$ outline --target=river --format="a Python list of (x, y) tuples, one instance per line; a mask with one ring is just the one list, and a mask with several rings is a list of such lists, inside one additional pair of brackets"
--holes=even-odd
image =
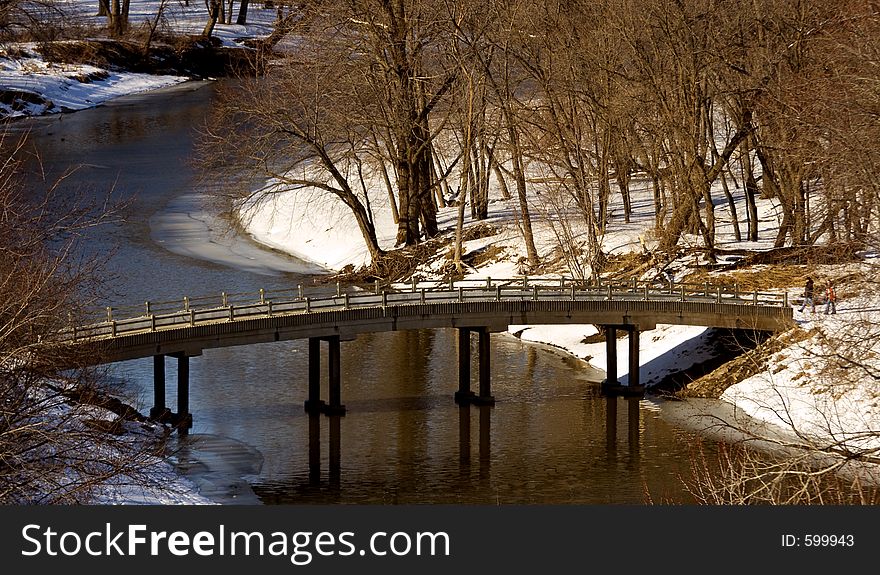
[[(452, 401), (457, 382), (456, 334), (450, 329), (364, 335), (343, 344), (342, 397), (348, 411), (344, 417), (310, 417), (303, 410), (307, 384), (306, 341), (299, 341), (210, 350), (191, 360), (190, 406), (194, 421), (190, 436), (174, 438), (169, 448), (173, 460), (204, 494), (221, 503), (412, 503), (537, 504), (691, 502), (680, 478), (691, 470), (693, 432), (673, 425), (665, 414), (669, 404), (652, 400), (605, 399), (597, 391), (601, 374), (558, 350), (526, 344), (507, 334), (492, 336), (493, 408), (460, 408)], [(125, 220), (88, 234), (81, 247), (85, 256), (107, 256), (107, 305), (133, 304), (191, 296), (311, 285), (316, 269), (307, 263), (263, 248), (227, 231), (205, 202), (212, 190), (202, 188), (189, 160), (194, 140), (216, 93), (215, 83), (190, 83), (152, 93), (121, 98), (94, 109), (15, 123), (16, 129), (30, 130), (30, 140), (50, 176), (77, 165), (78, 169), (64, 181), (64, 190), (100, 201), (110, 189), (114, 198), (128, 201)], [(152, 360), (135, 360), (111, 366), (108, 376), (114, 389), (147, 413), (152, 403)], [(175, 406), (174, 385), (169, 385), (168, 405)]]

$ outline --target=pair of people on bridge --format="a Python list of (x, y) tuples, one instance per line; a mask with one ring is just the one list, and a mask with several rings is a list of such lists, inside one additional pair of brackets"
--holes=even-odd
[[(803, 312), (808, 304), (810, 305), (813, 313), (816, 313), (815, 288), (814, 280), (808, 276), (805, 286), (802, 305), (799, 311)], [(825, 314), (836, 314), (836, 292), (833, 285), (830, 281), (826, 283), (825, 292)]]

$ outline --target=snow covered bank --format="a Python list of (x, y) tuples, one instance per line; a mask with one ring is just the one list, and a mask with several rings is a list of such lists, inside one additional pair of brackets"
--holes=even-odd
[[(767, 371), (731, 387), (722, 397), (739, 417), (749, 416), (788, 432), (815, 434), (826, 441), (857, 440), (859, 449), (880, 439), (880, 393), (867, 381), (853, 383), (846, 389), (829, 387), (817, 371), (817, 342), (815, 338), (772, 356)], [(369, 262), (354, 218), (331, 197), (314, 190), (301, 190), (277, 193), (241, 205), (241, 217), (246, 229), (256, 240), (315, 262), (330, 270), (339, 270), (347, 265), (360, 266)], [(657, 329), (641, 333), (641, 380), (650, 386), (671, 375), (713, 358), (710, 330), (704, 327), (657, 325)], [(496, 190), (491, 199), (488, 223), (500, 228), (498, 234), (464, 243), (465, 255), (490, 251), (496, 255), (467, 270), (466, 279), (507, 278), (521, 276), (526, 249), (515, 221), (516, 201), (500, 199)], [(591, 325), (550, 325), (546, 326), (510, 326), (508, 331), (524, 340), (560, 348), (602, 370), (606, 366), (604, 341), (595, 342), (596, 328)], [(628, 223), (614, 219), (601, 242), (606, 254), (619, 255), (654, 248), (651, 192), (646, 185), (633, 190), (634, 218)], [(559, 260), (559, 242), (550, 218), (544, 216), (540, 198), (531, 198), (536, 245), (544, 262)], [(773, 200), (759, 199), (760, 242), (736, 243), (736, 247), (759, 250), (771, 248), (780, 217)], [(387, 203), (373, 203), (381, 245), (390, 247), (395, 226), (391, 223)], [(686, 256), (670, 263), (667, 269), (676, 281), (682, 279), (702, 263), (697, 256)], [(727, 210), (716, 210), (719, 248), (733, 243), (735, 237)], [(873, 308), (866, 303), (854, 301), (842, 304), (840, 312), (825, 324), (829, 331), (836, 329), (832, 322), (846, 322), (850, 311)], [(438, 277), (448, 260), (443, 254), (420, 268), (416, 275), (422, 278)], [(441, 208), (438, 218), (441, 234), (453, 234), (457, 207)], [(618, 365), (621, 382), (627, 382), (628, 342), (622, 339), (618, 344)], [(825, 319), (795, 312), (806, 330)], [(561, 264), (545, 275), (572, 275)], [(619, 196), (614, 196), (612, 210), (622, 213)], [(875, 313), (864, 320), (880, 325), (880, 313)], [(833, 266), (821, 271), (829, 278), (837, 274)], [(699, 238), (684, 236), (683, 241), (699, 245)], [(371, 182), (375, 190), (384, 190), (382, 182)], [(788, 287), (793, 297), (801, 286)], [(376, 191), (377, 199), (385, 195)]]
[(880, 299), (872, 292), (838, 302), (836, 314), (825, 316), (823, 306), (817, 306), (817, 313), (795, 311), (802, 328), (813, 334), (808, 339), (774, 354), (769, 361), (769, 369), (735, 384), (723, 393), (722, 399), (733, 404), (745, 414), (783, 429), (817, 445), (833, 444), (842, 449), (864, 452), (880, 450), (880, 385), (876, 376), (880, 360), (880, 339), (876, 330), (880, 323)]
[[(116, 97), (157, 89), (186, 81), (188, 77), (176, 75), (157, 75), (102, 68), (85, 64), (67, 64), (47, 62), (33, 43), (0, 45), (0, 118), (13, 118), (74, 111), (96, 106)], [(265, 7), (260, 3), (250, 6), (247, 25), (217, 24), (212, 36), (224, 47), (238, 47), (246, 39), (267, 37), (272, 31), (276, 11)], [(201, 34), (207, 21), (207, 8), (204, 2), (193, 2), (186, 5), (179, 3), (167, 3), (156, 33), (162, 34), (196, 36)], [(68, 29), (94, 30), (97, 36), (107, 24), (106, 17), (96, 16), (97, 3), (83, 0), (68, 0), (53, 3), (53, 13), (59, 20), (58, 26)], [(136, 30), (155, 19), (160, 2), (156, 0), (132, 0), (130, 4), (130, 28)]]
[[(356, 222), (347, 207), (334, 200), (331, 193), (315, 189), (308, 189), (265, 195), (255, 195), (239, 207), (239, 218), (247, 232), (259, 243), (288, 253), (303, 260), (316, 264), (326, 272), (337, 271), (348, 265), (359, 267), (369, 264), (370, 257)], [(373, 206), (380, 245), (384, 250), (394, 248), (396, 231), (386, 197), (384, 204), (379, 199)], [(278, 183), (271, 183), (267, 187), (277, 187)]]
[[(148, 421), (125, 403), (94, 387), (73, 386), (64, 381), (40, 380), (18, 386), (25, 391), (27, 400), (8, 403), (9, 412), (4, 414), (11, 424), (6, 431), (4, 481), (14, 480), (14, 488), (5, 482), (4, 502), (18, 504), (45, 504), (62, 503), (143, 505), (148, 504), (212, 504), (211, 500), (201, 495), (193, 483), (180, 475), (170, 461), (161, 454), (169, 432), (164, 426)], [(6, 396), (12, 396), (7, 387)]]
[(14, 58), (4, 57), (7, 52), (0, 48), (0, 95), (4, 95), (0, 103), (0, 117), (12, 118), (74, 111), (93, 107), (119, 96), (153, 90), (183, 82), (189, 79), (182, 76), (156, 76), (142, 73), (114, 72), (88, 65), (55, 64), (45, 61), (34, 49), (34, 45), (18, 46)]

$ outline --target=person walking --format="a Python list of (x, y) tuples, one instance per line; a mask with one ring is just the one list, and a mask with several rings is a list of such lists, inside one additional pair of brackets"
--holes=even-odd
[(836, 314), (836, 294), (835, 289), (832, 283), (828, 282), (826, 286), (825, 301), (825, 314), (828, 315), (829, 313)]
[(803, 296), (803, 302), (801, 307), (799, 311), (803, 312), (808, 303), (811, 305), (813, 313), (816, 313), (816, 307), (814, 297), (814, 280), (808, 276), (806, 281), (805, 288)]

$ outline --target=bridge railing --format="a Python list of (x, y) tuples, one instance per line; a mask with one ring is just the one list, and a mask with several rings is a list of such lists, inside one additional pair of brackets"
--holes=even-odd
[(314, 294), (301, 285), (291, 289), (217, 294), (155, 302), (148, 301), (138, 306), (106, 307), (81, 326), (73, 326), (62, 336), (75, 339), (118, 336), (124, 334), (194, 326), (212, 322), (233, 321), (277, 315), (310, 313), (329, 310), (437, 303), (486, 301), (625, 300), (675, 301), (709, 303), (724, 303), (785, 308), (789, 305), (787, 293), (760, 291), (745, 292), (736, 285), (722, 285), (706, 283), (664, 283), (629, 280), (597, 283), (571, 278), (520, 278), (451, 280), (375, 285), (368, 289), (344, 292), (338, 283), (335, 294)]

